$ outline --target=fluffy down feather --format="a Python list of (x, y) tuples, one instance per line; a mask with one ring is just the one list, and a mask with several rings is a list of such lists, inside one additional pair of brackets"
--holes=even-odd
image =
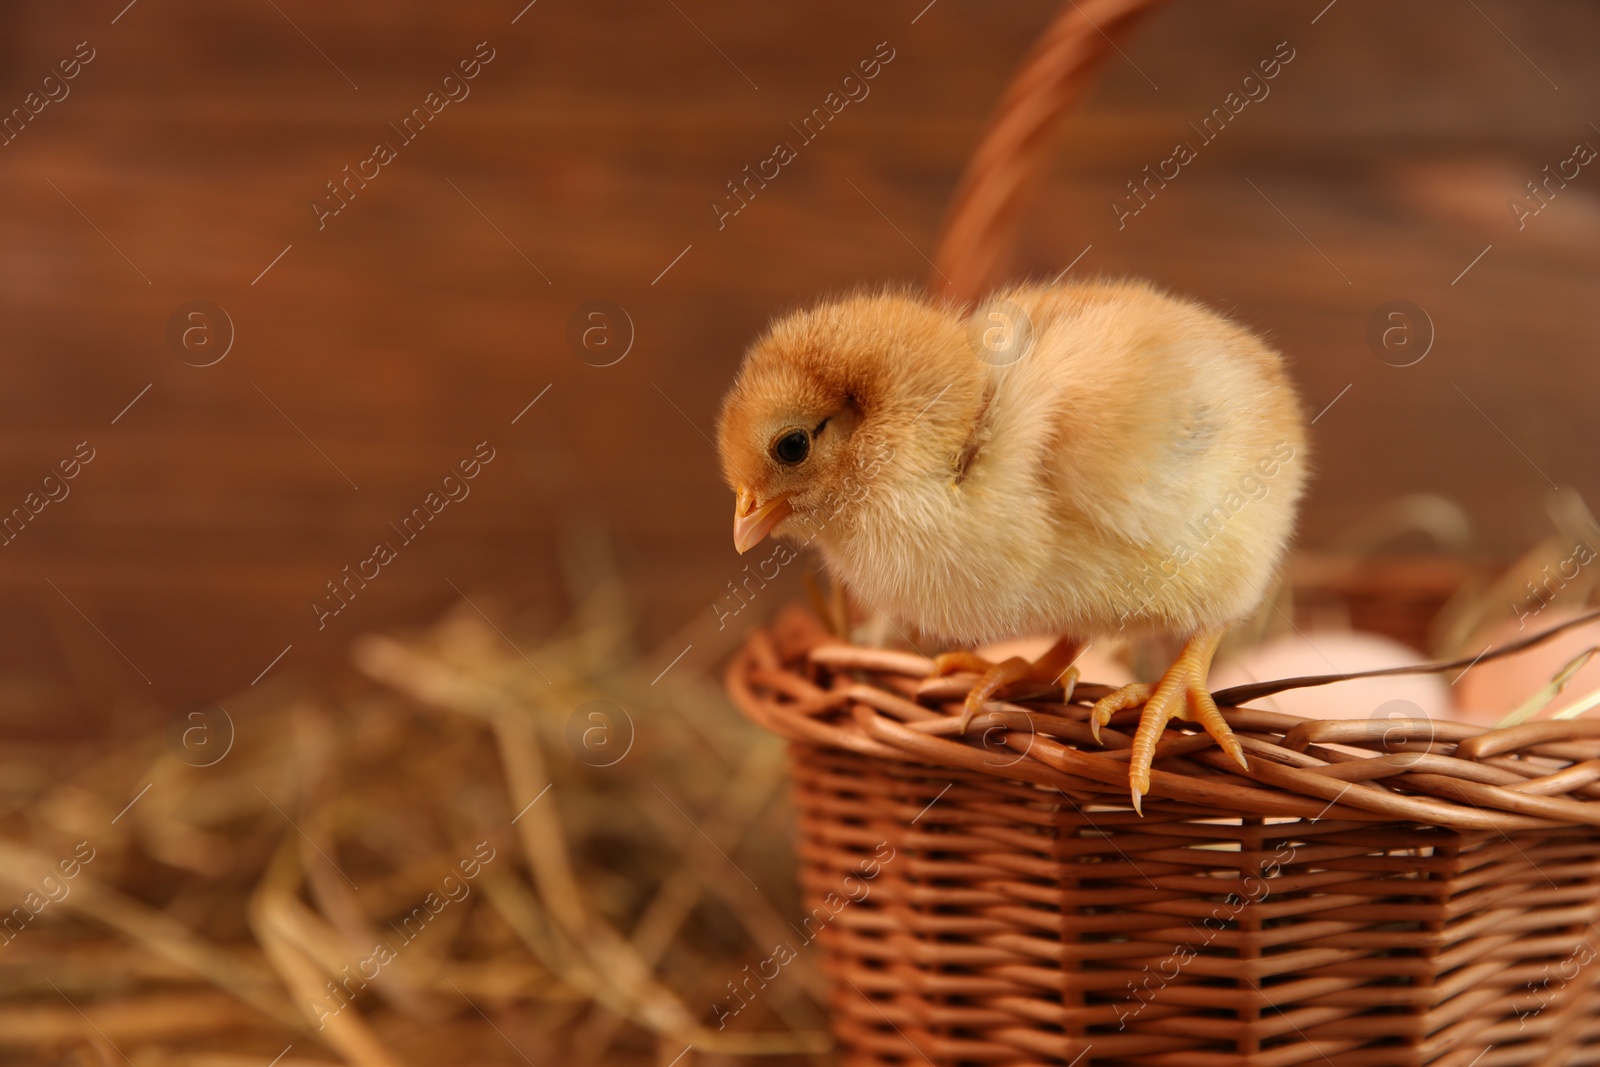
[[(877, 609), (946, 641), (969, 645), (1031, 634), (1101, 635), (1125, 629), (1186, 635), (1227, 625), (1256, 608), (1284, 553), (1308, 470), (1302, 410), (1277, 353), (1248, 331), (1202, 306), (1134, 281), (1022, 286), (996, 294), (969, 314), (904, 290), (855, 294), (780, 318), (750, 349), (721, 413), (718, 442), (725, 474), (745, 513), (770, 506), (776, 535), (816, 544), (830, 569)], [(997, 361), (982, 336), (1020, 321), (1026, 325), (1011, 362)], [(806, 433), (810, 448), (800, 463), (778, 459), (774, 443), (797, 430)]]

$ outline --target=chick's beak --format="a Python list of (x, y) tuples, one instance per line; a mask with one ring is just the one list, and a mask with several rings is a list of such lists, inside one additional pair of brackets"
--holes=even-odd
[(736, 550), (743, 554), (759, 543), (785, 518), (791, 513), (792, 507), (786, 494), (761, 504), (747, 488), (740, 486), (737, 492), (733, 534)]

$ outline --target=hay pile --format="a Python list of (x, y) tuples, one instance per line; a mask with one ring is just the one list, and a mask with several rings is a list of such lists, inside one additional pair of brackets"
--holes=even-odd
[[(651, 684), (685, 638), (642, 657), (630, 644), (629, 610), (616, 574), (592, 561), (575, 617), (536, 644), (518, 626), (496, 624), (469, 602), (417, 637), (363, 637), (351, 650), (364, 682), (338, 695), (251, 691), (139, 742), (113, 751), (12, 750), (0, 772), (0, 1062), (274, 1067), (341, 1062), (369, 1067), (440, 1063), (690, 1063), (719, 1054), (815, 1054), (828, 1047), (815, 959), (799, 959), (734, 1031), (716, 1029), (713, 1007), (744, 967), (784, 939), (795, 903), (781, 745), (738, 718), (715, 683), (687, 668)], [(716, 662), (722, 651), (698, 634), (696, 662)]]

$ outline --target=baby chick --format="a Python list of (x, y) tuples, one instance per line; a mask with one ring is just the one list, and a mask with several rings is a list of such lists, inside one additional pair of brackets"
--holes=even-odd
[(719, 418), (719, 448), (725, 477), (736, 493), (734, 544), (743, 553), (770, 534), (817, 545), (830, 570), (880, 612), (950, 643), (969, 646), (1032, 634), (1063, 635), (1050, 652), (1032, 665), (1019, 659), (992, 666), (963, 651), (938, 658), (940, 671), (985, 669), (964, 710), (963, 725), (994, 694), (1019, 680), (1072, 683), (1071, 663), (1087, 641), (1122, 631), (1180, 636), (1184, 649), (1156, 685), (1127, 685), (1094, 704), (1090, 717), (1094, 736), (1118, 709), (1144, 705), (1129, 766), (1133, 804), (1146, 793), (1156, 743), (1170, 718), (1194, 719), (1243, 766), (1243, 752), (1206, 688), (1211, 659), (1226, 628), (1258, 607), (1286, 548), (1307, 471), (1304, 417), (1279, 355), (1244, 328), (1191, 301), (1176, 298), (1138, 281), (1024, 286), (997, 293), (970, 312), (908, 292), (862, 292), (778, 319), (748, 352)]

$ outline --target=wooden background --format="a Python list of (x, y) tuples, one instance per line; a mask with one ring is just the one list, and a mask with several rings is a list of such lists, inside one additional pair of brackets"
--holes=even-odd
[[(0, 48), (0, 106), (9, 112), (84, 40), (96, 57), (0, 154), (0, 512), (19, 505), (84, 440), (96, 458), (0, 552), (0, 733), (117, 735), (249, 686), (287, 648), (261, 682), (333, 670), (362, 630), (427, 621), (458, 598), (561, 617), (560, 544), (610, 540), (635, 590), (647, 638), (700, 626), (740, 565), (729, 542), (729, 503), (706, 435), (742, 348), (775, 310), (863, 280), (922, 278), (946, 199), (1009, 70), (1054, 11), (1050, 2), (761, 3), (474, 0), (457, 4), (100, 1), (10, 4)], [(1586, 167), (1520, 230), (1507, 201), (1581, 142), (1600, 147), (1600, 6), (1590, 3), (1301, 1), (1172, 5), (1144, 26), (1067, 129), (1017, 262), (1022, 272), (1136, 272), (1235, 313), (1286, 350), (1313, 412), (1318, 472), (1303, 524), (1303, 543), (1325, 547), (1396, 494), (1437, 490), (1462, 502), (1486, 554), (1508, 554), (1549, 530), (1541, 501), (1555, 483), (1595, 496), (1600, 164)], [(1284, 40), (1296, 55), (1254, 104), (1121, 231), (1108, 206)], [(895, 50), (863, 101), (851, 104), (724, 229), (711, 206), (744, 165), (755, 163), (882, 41)], [(319, 630), (311, 605), (483, 440), (497, 457), (343, 612)], [(495, 59), (322, 230), (310, 205), (485, 40)], [(1366, 342), (1369, 316), (1397, 298), (1425, 308), (1437, 337), (1422, 363), (1391, 367)], [(589, 366), (566, 340), (573, 310), (599, 298), (624, 307), (636, 334), (625, 360)], [(224, 360), (196, 368), (168, 346), (168, 318), (197, 298), (224, 308), (236, 337)], [(703, 641), (675, 669), (712, 670), (715, 642)]]

